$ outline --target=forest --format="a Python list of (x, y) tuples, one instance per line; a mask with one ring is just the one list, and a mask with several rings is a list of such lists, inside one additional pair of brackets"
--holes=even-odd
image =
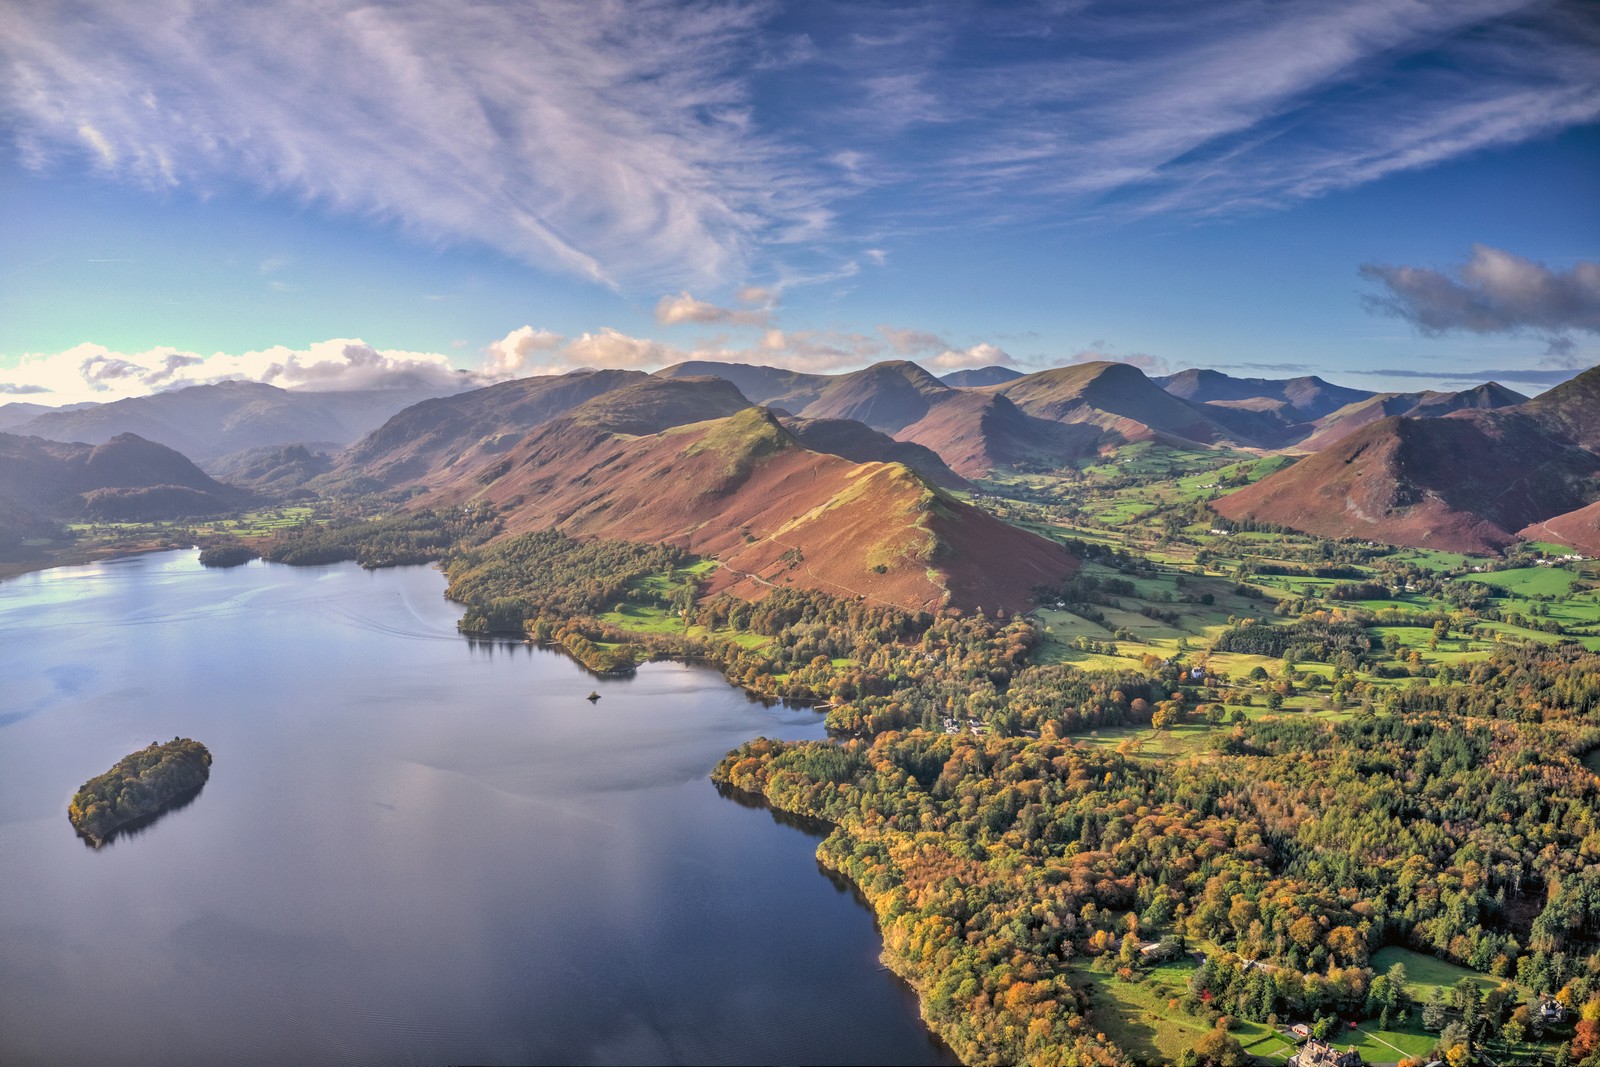
[(204, 745), (186, 738), (175, 738), (167, 743), (155, 743), (120, 760), (112, 769), (85, 782), (69, 804), (69, 818), (76, 829), (97, 846), (120, 828), (158, 814), (170, 804), (199, 788), (209, 778), (211, 755)]

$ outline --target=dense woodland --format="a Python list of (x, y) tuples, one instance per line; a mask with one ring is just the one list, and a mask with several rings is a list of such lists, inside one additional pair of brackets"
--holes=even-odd
[(155, 743), (122, 759), (110, 770), (85, 782), (69, 804), (69, 818), (78, 831), (97, 845), (120, 827), (155, 816), (170, 804), (199, 788), (209, 777), (211, 755), (204, 745), (186, 738), (175, 738), (167, 743)]

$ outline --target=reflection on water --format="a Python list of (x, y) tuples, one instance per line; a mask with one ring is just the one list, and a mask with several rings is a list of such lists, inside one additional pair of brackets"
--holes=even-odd
[[(917, 1021), (912, 995), (881, 968), (871, 914), (818, 874), (815, 827), (764, 817), (718, 795), (705, 774), (725, 751), (755, 735), (821, 737), (815, 713), (753, 703), (704, 668), (649, 663), (634, 678), (597, 680), (552, 651), (461, 640), (438, 573), (420, 568), (368, 573), (352, 565), (295, 569), (259, 564), (205, 572), (190, 551), (47, 572), (0, 583), (0, 1048), (1, 1063), (950, 1063)], [(61, 824), (75, 787), (157, 736), (200, 739), (217, 760), (203, 797), (98, 851), (80, 847)]]
[(191, 805), (204, 789), (206, 783), (202, 783), (194, 788), (176, 796), (158, 811), (127, 822), (113, 830), (97, 841), (73, 827), (69, 817), (68, 825), (78, 836), (85, 846), (94, 851), (111, 847), (117, 840), (135, 838), (157, 822)]

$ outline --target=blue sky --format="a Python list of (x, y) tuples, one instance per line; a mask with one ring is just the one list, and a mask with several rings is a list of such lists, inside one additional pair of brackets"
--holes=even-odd
[(1218, 0), (1214, 3), (509, 3), (402, 0), (379, 7), (323, 0), (201, 6), (172, 0), (12, 0), (0, 47), (0, 395), (48, 403), (123, 396), (233, 375), (295, 387), (380, 386), (399, 374), (496, 378), (594, 365), (651, 368), (686, 358), (734, 359), (832, 371), (905, 356), (940, 370), (1002, 361), (1026, 370), (1092, 358), (1126, 359), (1155, 372), (1202, 365), (1262, 377), (1312, 373), (1366, 388), (1450, 387), (1492, 376), (1530, 393), (1600, 359), (1600, 15), (1594, 5), (1503, 0)]

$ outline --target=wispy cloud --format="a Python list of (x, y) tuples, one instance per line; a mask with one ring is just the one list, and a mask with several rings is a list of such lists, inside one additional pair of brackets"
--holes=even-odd
[(40, 168), (78, 163), (153, 187), (189, 186), (207, 192), (239, 181), (301, 196), (337, 211), (387, 218), (429, 240), (482, 242), (529, 263), (562, 267), (604, 281), (719, 279), (739, 272), (754, 246), (778, 231), (825, 224), (828, 212), (788, 151), (756, 128), (749, 107), (748, 54), (767, 9), (761, 2), (674, 4), (662, 0), (469, 3), (410, 0), (375, 5), (356, 0), (292, 0), (244, 5), (152, 0), (132, 6), (112, 0), (18, 0), (7, 5), (0, 50), (0, 102), (27, 164)]
[(428, 241), (481, 243), (520, 259), (633, 289), (701, 289), (751, 277), (798, 285), (839, 280), (888, 258), (886, 239), (911, 227), (993, 225), (1099, 215), (1214, 215), (1267, 209), (1600, 119), (1600, 16), (1576, 0), (1246, 0), (988, 4), (962, 0), (895, 5), (816, 2), (786, 10), (767, 0), (391, 0), (279, 0), (243, 5), (161, 0), (10, 0), (0, 41), (0, 117), (28, 167), (89, 169), (156, 188), (221, 194), (241, 184), (392, 222)]
[(1582, 368), (1487, 368), (1456, 371), (1430, 371), (1403, 369), (1395, 370), (1371, 369), (1353, 369), (1345, 373), (1367, 376), (1404, 379), (1418, 379), (1439, 383), (1461, 384), (1465, 383), (1478, 384), (1491, 381), (1510, 382), (1540, 386), (1556, 385), (1575, 377)]
[(851, 172), (898, 190), (913, 180), (923, 194), (898, 210), (925, 220), (981, 202), (991, 218), (1028, 219), (1093, 210), (1200, 215), (1260, 210), (1428, 166), (1489, 146), (1515, 143), (1600, 117), (1600, 21), (1587, 4), (1512, 0), (1357, 0), (1336, 4), (1224, 0), (1198, 5), (1171, 0), (1135, 0), (1115, 5), (1021, 4), (1007, 8), (942, 1), (896, 12), (893, 33), (877, 33), (878, 8), (839, 5), (828, 10), (841, 24), (836, 43), (818, 39), (835, 72), (831, 94), (886, 108), (886, 123), (862, 131), (848, 108), (829, 129), (836, 158), (849, 158)]

